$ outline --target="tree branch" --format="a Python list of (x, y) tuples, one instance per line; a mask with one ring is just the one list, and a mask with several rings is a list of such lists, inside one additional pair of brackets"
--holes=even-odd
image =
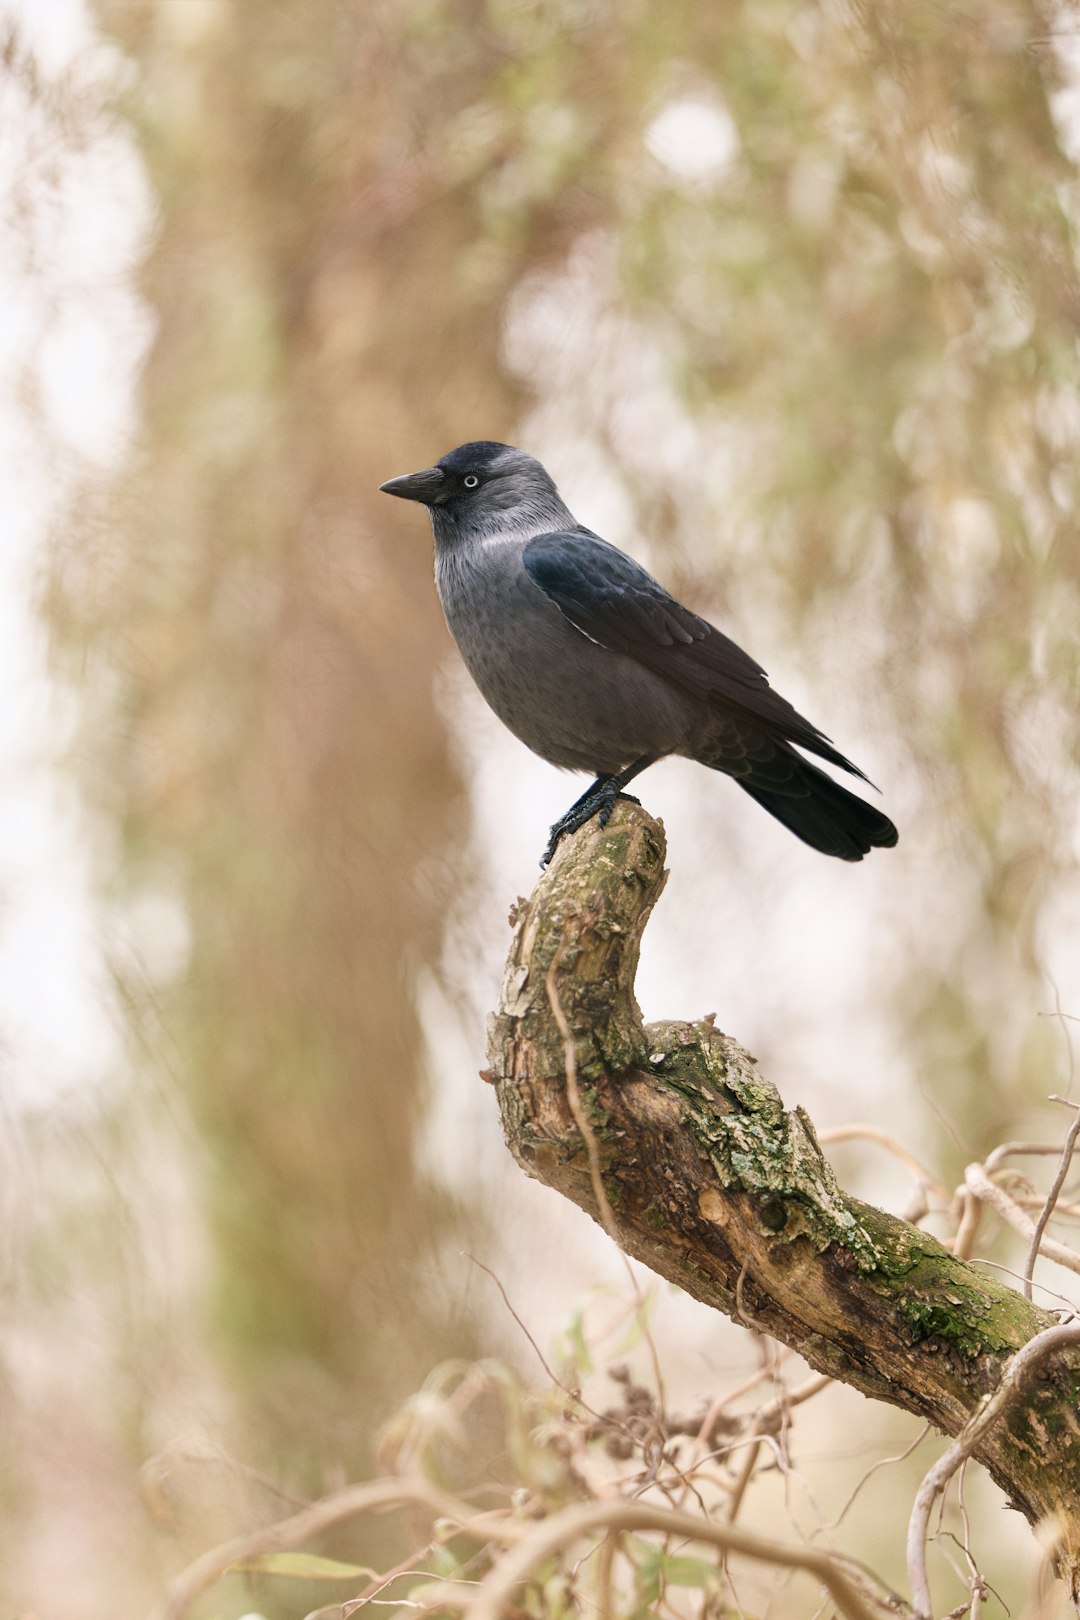
[[(741, 1046), (705, 1021), (670, 1021), (644, 1027), (633, 992), (641, 935), (665, 881), (663, 828), (638, 807), (621, 801), (605, 831), (593, 823), (563, 845), (529, 901), (518, 909), (499, 1011), (492, 1022), (490, 1060), (509, 1148), (523, 1168), (598, 1218), (597, 1175), (622, 1248), (697, 1298), (737, 1319), (744, 1313), (820, 1371), (957, 1434), (998, 1386), (1007, 1360), (1055, 1321), (1014, 1291), (976, 1271), (923, 1231), (841, 1192), (803, 1109), (790, 1112)], [(1080, 1580), (1080, 1353), (1060, 1348), (974, 1438), (971, 1449), (1033, 1525), (1052, 1516), (1060, 1528), (1059, 1570), (1076, 1594)]]
[(499, 1620), (509, 1612), (509, 1603), (516, 1587), (544, 1560), (582, 1536), (598, 1530), (656, 1530), (668, 1535), (717, 1547), (777, 1567), (800, 1570), (816, 1578), (827, 1590), (845, 1620), (878, 1620), (888, 1610), (884, 1595), (871, 1589), (864, 1576), (861, 1591), (853, 1570), (846, 1570), (835, 1556), (809, 1547), (795, 1546), (748, 1532), (740, 1527), (654, 1504), (627, 1501), (593, 1502), (569, 1506), (546, 1518), (498, 1561), (471, 1608), (471, 1620)]
[(1038, 1366), (1060, 1348), (1080, 1345), (1080, 1322), (1050, 1326), (1026, 1344), (1009, 1360), (994, 1394), (987, 1396), (961, 1432), (925, 1475), (916, 1496), (909, 1524), (907, 1557), (909, 1581), (917, 1620), (932, 1620), (932, 1606), (926, 1566), (926, 1540), (934, 1502), (964, 1461), (977, 1453), (979, 1441), (1001, 1418), (1010, 1403), (1016, 1400)]

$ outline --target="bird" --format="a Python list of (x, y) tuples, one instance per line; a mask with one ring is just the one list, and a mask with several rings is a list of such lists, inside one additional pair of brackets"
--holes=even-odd
[(732, 778), (751, 798), (812, 849), (850, 862), (897, 843), (898, 831), (888, 816), (826, 774), (806, 753), (869, 783), (869, 778), (772, 687), (763, 668), (723, 632), (682, 604), (632, 558), (576, 521), (543, 464), (510, 445), (484, 440), (461, 444), (428, 469), (389, 479), (379, 491), (426, 506), (434, 535), (436, 585), (448, 627), (479, 690), (497, 716), (530, 749), (558, 767), (591, 773), (593, 782), (551, 829), (541, 866), (549, 864), (560, 841), (596, 816), (603, 828), (628, 785), (658, 759), (679, 754)]

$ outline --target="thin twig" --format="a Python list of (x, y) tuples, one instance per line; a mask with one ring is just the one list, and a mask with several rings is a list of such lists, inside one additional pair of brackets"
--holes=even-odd
[(620, 1549), (621, 1539), (616, 1531), (605, 1535), (600, 1545), (600, 1557), (597, 1570), (597, 1589), (602, 1616), (614, 1615), (614, 1582), (613, 1575), (615, 1558)]
[(495, 1271), (469, 1252), (464, 1250), (465, 1257), (489, 1275), (495, 1283), (510, 1314), (531, 1346), (554, 1387), (560, 1390), (567, 1400), (595, 1421), (610, 1424), (636, 1445), (636, 1437), (627, 1425), (617, 1422), (610, 1414), (602, 1413), (587, 1402), (580, 1393), (558, 1377), (543, 1354), (537, 1342), (512, 1304), (504, 1286)]
[(880, 1144), (909, 1169), (919, 1182), (923, 1183), (947, 1202), (948, 1196), (946, 1190), (915, 1157), (892, 1136), (879, 1127), (860, 1122), (828, 1128), (817, 1132), (818, 1140), (822, 1146), (850, 1140), (863, 1139)]
[(148, 1512), (157, 1521), (168, 1514), (162, 1507), (162, 1489), (175, 1463), (218, 1466), (254, 1482), (290, 1507), (298, 1510), (310, 1505), (310, 1498), (301, 1498), (285, 1490), (273, 1479), (254, 1467), (230, 1456), (223, 1448), (215, 1453), (177, 1446), (168, 1448), (148, 1458), (139, 1468), (137, 1478), (138, 1489)]
[(404, 1575), (411, 1573), (431, 1552), (438, 1543), (431, 1541), (423, 1548), (410, 1553), (395, 1566), (381, 1575), (372, 1579), (366, 1587), (349, 1601), (357, 1608), (377, 1597), (389, 1585)]
[[(965, 1171), (965, 1184), (980, 1199), (994, 1208), (1013, 1229), (1030, 1242), (1035, 1234), (1035, 1224), (1007, 1193), (987, 1176), (984, 1165), (972, 1164)], [(1044, 1235), (1041, 1241), (1041, 1254), (1068, 1269), (1080, 1274), (1080, 1255), (1057, 1241)]]
[(470, 1608), (471, 1620), (498, 1620), (508, 1611), (514, 1588), (527, 1579), (533, 1569), (574, 1539), (598, 1530), (653, 1531), (715, 1546), (770, 1565), (801, 1570), (822, 1582), (846, 1620), (876, 1620), (873, 1610), (837, 1561), (826, 1553), (760, 1536), (733, 1525), (702, 1519), (689, 1513), (640, 1502), (596, 1502), (572, 1505), (548, 1517), (497, 1562)]
[(666, 1390), (658, 1351), (648, 1320), (647, 1308), (648, 1300), (635, 1273), (629, 1256), (620, 1247), (620, 1253), (626, 1273), (635, 1297), (635, 1318), (643, 1340), (648, 1351), (657, 1395), (657, 1408), (660, 1419), (665, 1420), (667, 1409)]
[(563, 1042), (567, 1097), (576, 1126), (585, 1144), (594, 1196), (602, 1224), (607, 1234), (620, 1250), (636, 1298), (642, 1335), (650, 1354), (660, 1413), (664, 1412), (666, 1404), (665, 1389), (658, 1354), (645, 1318), (644, 1297), (629, 1260), (625, 1254), (616, 1219), (604, 1185), (598, 1143), (582, 1104), (577, 1072), (576, 1045), (558, 995), (557, 976), (565, 946), (560, 947), (545, 977), (545, 990), (553, 1017)]
[(713, 1402), (701, 1423), (695, 1440), (702, 1445), (707, 1446), (717, 1421), (724, 1409), (737, 1399), (774, 1375), (776, 1367), (792, 1353), (788, 1347), (781, 1346), (774, 1367), (760, 1367), (730, 1391), (720, 1396)]
[(151, 1620), (181, 1620), (196, 1599), (239, 1563), (311, 1542), (339, 1523), (377, 1509), (404, 1506), (417, 1507), (458, 1524), (475, 1528), (477, 1534), (506, 1542), (517, 1540), (524, 1527), (498, 1513), (476, 1513), (469, 1505), (421, 1479), (386, 1479), (348, 1487), (324, 1498), (288, 1518), (222, 1544), (204, 1553), (169, 1583), (164, 1600), (152, 1611)]
[(901, 1453), (878, 1459), (868, 1467), (850, 1494), (839, 1514), (828, 1524), (822, 1527), (826, 1532), (837, 1529), (872, 1475), (880, 1469), (906, 1460), (930, 1434), (933, 1426), (927, 1422), (912, 1441)]
[[(1057, 1301), (1057, 1306), (1044, 1308), (1051, 1309), (1060, 1317), (1067, 1316), (1071, 1319), (1077, 1315), (1076, 1302), (1045, 1284), (1040, 1282), (1034, 1282), (1033, 1286), (1037, 1288), (1051, 1300)], [(980, 1256), (975, 1256), (970, 1260), (973, 1266), (987, 1267), (1016, 1282), (1022, 1282), (1020, 1273), (1004, 1264), (990, 1260)]]
[(1074, 1046), (1067, 1028), (1067, 1022), (1080, 1022), (1076, 1016), (1065, 1013), (1061, 1007), (1060, 992), (1056, 981), (1051, 977), (1051, 983), (1054, 991), (1055, 1007), (1053, 1014), (1042, 1014), (1038, 1016), (1052, 1016), (1058, 1021), (1065, 1045), (1068, 1074), (1067, 1092), (1071, 1094), (1075, 1082), (1076, 1066)]
[(594, 1195), (604, 1229), (615, 1244), (621, 1248), (618, 1226), (604, 1186), (598, 1144), (583, 1108), (578, 1083), (575, 1042), (560, 1001), (557, 988), (557, 974), (563, 952), (561, 946), (545, 977), (545, 990), (554, 1020), (564, 1043), (564, 1059), (567, 1096), (575, 1123), (585, 1145)]
[(1080, 1323), (1058, 1324), (1035, 1336), (1006, 1362), (998, 1388), (983, 1401), (961, 1432), (926, 1474), (917, 1492), (909, 1524), (907, 1543), (907, 1568), (917, 1620), (932, 1620), (932, 1604), (926, 1565), (926, 1539), (933, 1504), (961, 1464), (972, 1455), (984, 1436), (1018, 1395), (1032, 1370), (1057, 1350), (1080, 1344)]
[(985, 1159), (985, 1168), (988, 1172), (994, 1172), (1006, 1158), (1016, 1156), (1047, 1156), (1060, 1154), (1060, 1143), (1043, 1143), (1020, 1141), (1011, 1141), (998, 1145)]
[[(1059, 1219), (1069, 1219), (1076, 1220), (1080, 1219), (1080, 1206), (1073, 1202), (1059, 1202), (1055, 1205), (1054, 1214)], [(1045, 1200), (1033, 1194), (1014, 1193), (1014, 1199), (1021, 1208), (1034, 1210), (1041, 1209)]]
[(509, 1313), (532, 1348), (544, 1371), (552, 1383), (572, 1399), (577, 1398), (575, 1394), (555, 1373), (542, 1352), (536, 1340), (512, 1304), (502, 1282), (494, 1270), (466, 1250), (465, 1257), (490, 1277), (495, 1284)]
[(747, 1450), (733, 1487), (726, 1514), (728, 1523), (735, 1523), (746, 1492), (756, 1468), (762, 1442), (760, 1438), (756, 1438)]
[(767, 1326), (755, 1319), (745, 1300), (744, 1288), (748, 1273), (748, 1264), (744, 1261), (736, 1281), (734, 1295), (734, 1306), (732, 1312), (732, 1319), (741, 1325), (758, 1334), (766, 1341), (770, 1337)]
[(962, 1203), (962, 1211), (956, 1234), (951, 1246), (953, 1254), (958, 1258), (966, 1260), (971, 1258), (982, 1216), (982, 1206), (979, 1199), (965, 1187), (958, 1190)]
[(759, 1421), (769, 1421), (775, 1413), (785, 1412), (807, 1401), (831, 1385), (834, 1381), (830, 1374), (813, 1374), (793, 1389), (785, 1391), (782, 1397), (777, 1397), (762, 1409)]
[(1054, 1096), (1053, 1101), (1064, 1102), (1074, 1110), (1074, 1118), (1065, 1139), (1058, 1170), (1034, 1229), (1024, 1270), (1023, 1290), (1025, 1298), (1030, 1301), (1032, 1297), (1032, 1279), (1047, 1225), (1058, 1199), (1066, 1178), (1080, 1130), (1080, 1106)]
[(957, 1481), (957, 1499), (963, 1531), (962, 1549), (968, 1565), (969, 1579), (976, 1579), (981, 1583), (981, 1578), (973, 1556), (971, 1544), (972, 1539), (970, 1517), (968, 1513), (964, 1490), (969, 1459), (965, 1459), (959, 1469)]

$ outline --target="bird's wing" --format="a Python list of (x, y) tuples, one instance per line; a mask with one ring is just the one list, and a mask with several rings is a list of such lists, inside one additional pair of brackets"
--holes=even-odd
[(833, 747), (827, 738), (770, 687), (764, 669), (725, 634), (675, 600), (650, 574), (620, 550), (583, 529), (542, 534), (527, 542), (522, 557), (527, 572), (576, 629), (597, 644), (635, 659), (689, 694), (703, 700), (733, 721), (754, 721), (771, 736), (795, 743), (862, 778), (863, 773)]

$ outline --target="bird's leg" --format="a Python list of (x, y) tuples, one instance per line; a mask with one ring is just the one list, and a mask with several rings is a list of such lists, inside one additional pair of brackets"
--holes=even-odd
[(549, 841), (540, 863), (543, 868), (549, 864), (562, 837), (577, 830), (598, 814), (601, 829), (606, 826), (616, 802), (621, 798), (639, 802), (622, 789), (637, 775), (655, 761), (655, 756), (643, 756), (617, 774), (598, 777), (558, 821), (551, 827)]
[(620, 791), (613, 776), (602, 776), (597, 778), (563, 815), (552, 825), (548, 843), (540, 863), (542, 869), (549, 864), (562, 837), (577, 830), (599, 812), (605, 825)]

